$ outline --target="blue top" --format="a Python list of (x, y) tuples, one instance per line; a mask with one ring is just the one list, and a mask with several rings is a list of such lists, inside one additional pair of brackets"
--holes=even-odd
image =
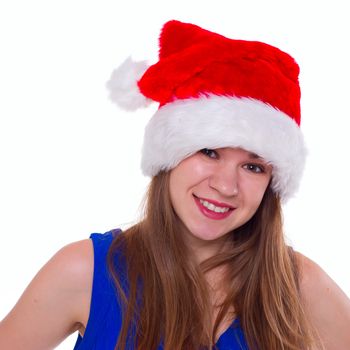
[[(116, 290), (108, 271), (108, 267), (106, 261), (108, 250), (112, 242), (114, 237), (121, 230), (115, 230), (102, 234), (93, 233), (90, 237), (93, 243), (94, 253), (94, 267), (92, 293), (89, 318), (83, 338), (79, 334), (74, 350), (114, 350), (121, 327), (122, 319), (121, 309), (116, 296)], [(216, 344), (217, 350), (248, 350), (248, 348), (237, 318), (228, 329), (221, 335)], [(161, 350), (164, 348), (160, 345), (157, 350)]]

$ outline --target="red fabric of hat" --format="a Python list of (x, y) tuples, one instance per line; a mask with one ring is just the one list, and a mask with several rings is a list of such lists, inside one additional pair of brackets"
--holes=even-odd
[(300, 124), (300, 90), (298, 81), (299, 67), (292, 57), (277, 48), (261, 42), (229, 39), (218, 34), (203, 29), (193, 24), (182, 23), (178, 21), (169, 21), (163, 28), (160, 38), (159, 62), (150, 67), (138, 82), (141, 92), (147, 97), (163, 105), (177, 99), (196, 98), (203, 94), (210, 93), (216, 95), (227, 95), (239, 97), (250, 97), (264, 102), (284, 112)]

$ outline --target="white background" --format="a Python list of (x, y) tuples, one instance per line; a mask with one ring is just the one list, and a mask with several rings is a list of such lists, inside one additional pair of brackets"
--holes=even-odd
[[(345, 1), (219, 1), (149, 1), (30, 0), (12, 0), (0, 4), (0, 246), (0, 319), (9, 311), (38, 269), (61, 247), (70, 242), (87, 238), (90, 232), (103, 232), (112, 228), (125, 226), (137, 218), (138, 207), (148, 180), (142, 176), (139, 167), (143, 127), (157, 106), (134, 113), (122, 112), (108, 100), (105, 83), (113, 69), (131, 54), (136, 59), (156, 60), (158, 35), (162, 24), (171, 18), (194, 23), (232, 38), (263, 41), (277, 46), (293, 55), (301, 66), (302, 108), (302, 127), (309, 149), (309, 156), (302, 185), (298, 194), (285, 208), (286, 235), (293, 246), (319, 263), (349, 296), (350, 280), (348, 274), (350, 259), (348, 244), (350, 187), (349, 182), (349, 84), (350, 76), (349, 23)], [(74, 335), (61, 345), (58, 349), (73, 349)]]

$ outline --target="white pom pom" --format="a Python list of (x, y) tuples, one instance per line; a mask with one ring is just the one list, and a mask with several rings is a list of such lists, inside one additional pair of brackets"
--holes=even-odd
[(113, 71), (110, 79), (106, 85), (110, 92), (110, 96), (111, 100), (123, 109), (132, 111), (142, 107), (146, 107), (153, 101), (145, 97), (138, 88), (137, 82), (148, 68), (146, 61), (141, 61), (135, 62), (129, 57), (116, 69)]

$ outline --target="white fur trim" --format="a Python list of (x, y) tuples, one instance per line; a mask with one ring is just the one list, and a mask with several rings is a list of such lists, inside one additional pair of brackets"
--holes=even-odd
[(256, 99), (209, 95), (195, 99), (177, 100), (162, 107), (156, 112), (147, 125), (145, 133), (141, 166), (144, 174), (150, 176), (156, 175), (159, 171), (172, 169), (182, 160), (201, 149), (206, 148), (239, 147), (257, 154), (273, 165), (273, 171), (272, 186), (274, 191), (278, 193), (284, 202), (295, 193), (299, 185), (305, 163), (306, 151), (302, 134), (297, 124), (286, 114)]
[(116, 69), (113, 71), (110, 79), (106, 85), (110, 92), (110, 99), (123, 109), (132, 111), (142, 107), (146, 107), (153, 101), (146, 98), (140, 91), (138, 87), (137, 82), (142, 76), (149, 66), (145, 61), (134, 61), (129, 57)]

